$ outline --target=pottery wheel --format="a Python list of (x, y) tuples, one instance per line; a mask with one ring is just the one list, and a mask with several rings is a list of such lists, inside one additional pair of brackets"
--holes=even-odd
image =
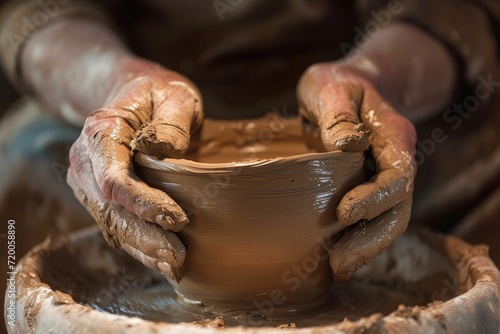
[(460, 333), (477, 332), (478, 328), (484, 328), (486, 333), (496, 333), (499, 327), (500, 301), (499, 272), (488, 257), (486, 246), (473, 247), (455, 238), (436, 236), (426, 231), (408, 232), (398, 238), (391, 247), (362, 269), (349, 282), (332, 286), (330, 294), (322, 303), (284, 312), (270, 302), (255, 306), (254, 311), (236, 312), (195, 305), (180, 301), (163, 277), (145, 268), (122, 251), (109, 248), (97, 228), (91, 228), (66, 237), (47, 241), (30, 252), (20, 263), (18, 269), (18, 314), (25, 314), (18, 321), (19, 328), (42, 332), (49, 330), (59, 332), (80, 326), (82, 333), (90, 333), (97, 328), (101, 331), (107, 327), (112, 332), (121, 332), (125, 329), (135, 332), (148, 332), (152, 330), (164, 333), (195, 332), (202, 327), (224, 327), (227, 332), (236, 333), (243, 327), (266, 327), (258, 331), (267, 332), (269, 327), (295, 328), (307, 334), (314, 327), (333, 333), (373, 327), (377, 330), (401, 328), (440, 328), (445, 332), (454, 328)]

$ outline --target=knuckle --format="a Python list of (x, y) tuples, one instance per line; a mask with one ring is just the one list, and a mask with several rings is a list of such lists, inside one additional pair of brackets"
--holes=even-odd
[(98, 143), (105, 137), (109, 137), (111, 133), (118, 131), (121, 133), (129, 133), (123, 131), (126, 129), (131, 128), (131, 124), (134, 124), (138, 122), (138, 118), (131, 112), (123, 109), (101, 109), (93, 112), (87, 119), (84, 125), (81, 136), (83, 141), (87, 140), (91, 142)]
[(186, 149), (189, 144), (190, 139), (189, 130), (182, 126), (172, 124), (169, 128), (170, 128), (172, 140), (175, 147), (180, 149), (185, 147)]
[[(335, 100), (340, 97), (344, 95), (344, 88), (337, 83), (331, 82), (322, 82), (319, 87), (318, 89), (317, 98), (323, 103), (331, 104)], [(331, 109), (331, 107), (327, 105), (327, 109)]]
[(406, 118), (402, 116), (403, 120), (402, 121), (402, 126), (405, 132), (409, 137), (410, 141), (411, 141), (413, 145), (416, 141), (417, 134), (415, 125), (412, 122)]
[(317, 64), (310, 65), (303, 73), (300, 79), (298, 88), (299, 96), (305, 98), (305, 96), (310, 95), (314, 91), (318, 92), (314, 95), (318, 95), (322, 88), (326, 83), (330, 82), (331, 72), (331, 65), (324, 63), (315, 63)]
[(182, 80), (174, 80), (169, 82), (167, 87), (169, 87), (169, 92), (172, 97), (176, 97), (180, 99), (192, 99), (197, 102), (201, 100), (201, 96), (196, 87), (196, 86), (186, 79)]
[(104, 238), (108, 244), (110, 246), (113, 248), (119, 248), (120, 243), (114, 235), (109, 233), (110, 232), (106, 229), (101, 229), (102, 233), (102, 234)]
[(115, 216), (115, 210), (114, 206), (109, 204), (105, 204), (100, 210), (100, 216), (98, 220), (98, 223), (101, 229), (103, 236), (109, 245), (114, 248), (118, 248), (120, 244), (118, 226), (117, 227)]
[(325, 117), (324, 128), (328, 130), (335, 127), (339, 130), (349, 130), (354, 131), (354, 126), (359, 124), (359, 120), (356, 115), (348, 111), (338, 111), (328, 117)]
[(304, 72), (304, 76), (309, 77), (316, 77), (320, 75), (326, 71), (330, 71), (331, 67), (332, 66), (328, 63), (324, 62), (319, 62), (321, 63), (316, 63), (309, 66)]
[(111, 198), (118, 198), (119, 195), (123, 188), (123, 185), (121, 181), (123, 172), (120, 168), (118, 168), (114, 165), (107, 165), (100, 175), (99, 180), (99, 186), (102, 192), (106, 197)]
[(79, 139), (72, 145), (71, 145), (68, 157), (69, 157), (70, 165), (78, 163), (81, 159), (80, 148), (80, 141)]
[(102, 121), (101, 123), (95, 123), (85, 129), (85, 138), (89, 143), (90, 141), (92, 147), (98, 146), (102, 141), (104, 139), (109, 136), (108, 131), (104, 131), (107, 129), (103, 126), (105, 126)]
[(392, 109), (393, 112), (396, 118), (398, 130), (407, 137), (414, 138), (416, 141), (416, 129), (413, 123), (407, 118), (402, 115), (398, 112), (396, 110)]
[(86, 156), (86, 146), (83, 141), (83, 136), (84, 135), (80, 134), (79, 138), (71, 145), (68, 154), (69, 159), (71, 160), (72, 159), (76, 161), (81, 160), (83, 160), (83, 157)]
[(99, 116), (101, 112), (101, 110), (96, 110), (91, 113), (87, 118), (84, 124), (82, 131), (82, 137), (83, 135), (86, 137), (91, 137), (98, 128), (99, 120)]
[(77, 145), (74, 144), (71, 148), (70, 150), (69, 157), (69, 163), (68, 170), (67, 179), (72, 181), (73, 182), (77, 181), (72, 179), (74, 179), (79, 175), (80, 175), (85, 167), (87, 157), (80, 153), (80, 150)]

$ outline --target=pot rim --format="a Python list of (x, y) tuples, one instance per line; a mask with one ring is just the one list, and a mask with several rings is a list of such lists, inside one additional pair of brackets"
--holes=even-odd
[(365, 154), (362, 152), (345, 152), (337, 150), (329, 152), (307, 153), (285, 157), (280, 157), (264, 159), (258, 159), (250, 161), (240, 162), (216, 163), (199, 162), (186, 159), (179, 159), (169, 158), (161, 159), (139, 152), (135, 156), (135, 162), (143, 168), (149, 168), (153, 167), (157, 170), (162, 171), (173, 171), (195, 173), (204, 173), (208, 171), (215, 173), (228, 173), (241, 172), (242, 169), (251, 169), (253, 170), (273, 166), (277, 167), (282, 165), (295, 164), (301, 164), (308, 163), (312, 161), (317, 161), (330, 160), (334, 159), (338, 161), (355, 161), (359, 160), (359, 155)]

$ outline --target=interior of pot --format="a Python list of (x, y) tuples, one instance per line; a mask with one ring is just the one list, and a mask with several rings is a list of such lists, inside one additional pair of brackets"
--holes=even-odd
[[(232, 167), (235, 162), (240, 166), (263, 162), (263, 160), (295, 156), (312, 153), (321, 153), (326, 152), (321, 140), (318, 128), (305, 123), (298, 117), (284, 118), (272, 112), (260, 118), (245, 120), (219, 120), (205, 119), (200, 130), (191, 136), (191, 140), (189, 148), (181, 163), (204, 168), (223, 167)], [(167, 159), (166, 160), (179, 163), (179, 159)]]

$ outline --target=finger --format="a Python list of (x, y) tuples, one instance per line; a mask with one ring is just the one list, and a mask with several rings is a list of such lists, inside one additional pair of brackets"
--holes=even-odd
[(385, 212), (408, 196), (410, 191), (406, 188), (408, 183), (405, 175), (395, 170), (384, 170), (373, 177), (370, 181), (358, 186), (346, 194), (341, 200), (336, 210), (336, 213), (340, 224), (347, 226), (351, 225), (363, 219), (370, 220), (376, 217), (383, 212)]
[(336, 281), (344, 281), (348, 279), (363, 265), (372, 259), (391, 244), (395, 238), (406, 230), (410, 218), (412, 198), (408, 198), (386, 212), (371, 221), (355, 226), (331, 246), (329, 250), (330, 258), (330, 264), (333, 271), (333, 276)]
[[(101, 192), (93, 176), (90, 162), (84, 162), (75, 166), (70, 166), (68, 173), (68, 183), (74, 191), (76, 197), (88, 210), (100, 227), (106, 240), (111, 246), (121, 248), (148, 267), (161, 272), (166, 276), (179, 281), (183, 275), (183, 264), (185, 260), (186, 252), (185, 248), (177, 236), (173, 233), (162, 229), (157, 225), (145, 222), (119, 205), (109, 202)], [(85, 189), (81, 186), (85, 184)]]
[[(188, 223), (188, 218), (182, 209), (168, 195), (161, 191), (150, 187), (139, 179), (132, 171), (132, 153), (122, 138), (130, 138), (133, 130), (124, 119), (115, 117), (106, 118), (102, 116), (108, 111), (103, 111), (98, 118), (92, 117), (87, 120), (84, 130), (84, 134), (89, 158), (92, 162), (92, 169), (99, 188), (106, 197), (113, 200), (142, 219), (156, 223), (168, 230), (179, 231)], [(70, 151), (71, 162), (77, 161), (79, 157)]]
[[(151, 258), (146, 255), (138, 250), (126, 244), (121, 247), (130, 255), (151, 269), (159, 271), (166, 277), (174, 280), (178, 283), (181, 281), (185, 274), (184, 266), (176, 267), (171, 266), (168, 261), (164, 262), (155, 262), (155, 258)], [(156, 269), (152, 264), (156, 263)]]
[(201, 96), (195, 88), (191, 85), (182, 81), (170, 81), (164, 89), (160, 90), (155, 90), (152, 95), (152, 104), (153, 106), (151, 122), (143, 125), (136, 134), (132, 146), (135, 150), (160, 158), (170, 157), (173, 158), (179, 158), (183, 156), (187, 150), (189, 145), (191, 132), (195, 130), (201, 124), (202, 116), (202, 105)]
[(350, 152), (357, 152), (366, 150), (368, 147), (368, 138), (364, 127), (360, 122), (358, 116), (361, 100), (363, 93), (361, 87), (346, 82), (338, 83), (332, 83), (332, 66), (327, 64), (319, 64), (309, 68), (300, 80), (298, 88), (298, 93), (300, 112), (306, 119), (320, 126), (323, 144), (328, 151), (339, 150)]
[(184, 274), (183, 264), (185, 260), (186, 254), (185, 248), (177, 236), (172, 232), (163, 230), (157, 225), (152, 224), (139, 219), (126, 210), (119, 206), (115, 205), (111, 205), (110, 209), (116, 217), (111, 223), (116, 237), (120, 243), (120, 248), (126, 251), (132, 256), (150, 268), (160, 271), (166, 276), (179, 282)]
[(370, 143), (377, 167), (377, 175), (368, 182), (353, 189), (343, 197), (337, 209), (337, 214), (340, 223), (346, 226), (354, 223), (362, 219), (370, 220), (410, 196), (413, 190), (413, 182), (416, 171), (416, 164), (414, 158), (415, 150), (416, 134), (414, 126), (391, 107), (376, 93), (370, 89), (366, 89), (360, 117), (367, 128)]
[(133, 215), (122, 207), (118, 205), (111, 204), (108, 210), (110, 213), (110, 224), (112, 232), (119, 243), (119, 247), (121, 248), (148, 267), (161, 272), (166, 276), (179, 282), (184, 274), (184, 269), (183, 265), (186, 256), (186, 252), (185, 248), (179, 239), (174, 233), (164, 230), (157, 225), (146, 222)]

